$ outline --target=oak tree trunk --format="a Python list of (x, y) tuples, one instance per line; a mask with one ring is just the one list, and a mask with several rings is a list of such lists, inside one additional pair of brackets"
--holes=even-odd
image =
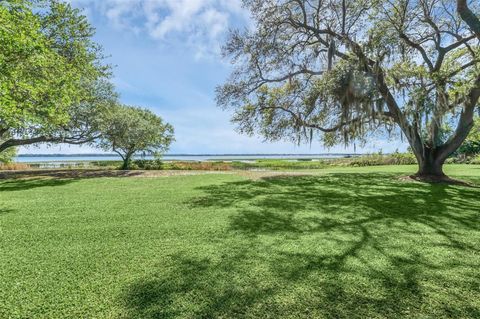
[(131, 157), (127, 155), (123, 159), (123, 163), (121, 169), (122, 170), (128, 170), (130, 167)]
[(442, 156), (435, 155), (435, 152), (427, 152), (421, 158), (418, 163), (419, 168), (417, 174), (416, 172), (416, 177), (420, 178), (429, 179), (444, 179), (447, 177), (443, 171), (443, 166), (445, 161)]

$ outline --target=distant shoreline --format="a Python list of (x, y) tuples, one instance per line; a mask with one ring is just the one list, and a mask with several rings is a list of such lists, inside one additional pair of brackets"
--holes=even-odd
[[(243, 161), (266, 160), (313, 160), (355, 157), (362, 156), (358, 154), (334, 153), (328, 154), (198, 154), (194, 155), (188, 154), (170, 154), (162, 156), (161, 159), (165, 161)], [(120, 156), (115, 154), (21, 154), (16, 157), (15, 162), (31, 164), (40, 163), (54, 163), (54, 165), (91, 162), (121, 161)], [(135, 159), (142, 159), (153, 160), (154, 156), (148, 156), (136, 155)]]
[[(303, 156), (301, 157), (308, 156), (360, 156), (365, 154), (351, 153), (327, 153), (305, 154), (280, 153), (266, 154), (258, 154), (249, 153), (245, 154), (166, 154), (162, 156), (167, 157), (219, 157), (223, 156), (227, 157), (254, 156), (266, 156), (270, 157), (277, 156)], [(92, 153), (94, 154), (19, 154), (15, 157), (21, 158), (22, 157), (106, 157), (119, 156), (116, 154), (98, 154)]]

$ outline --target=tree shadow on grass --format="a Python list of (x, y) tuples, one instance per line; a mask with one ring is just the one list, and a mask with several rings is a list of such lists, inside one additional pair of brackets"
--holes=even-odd
[(15, 211), (12, 209), (0, 209), (0, 217), (4, 215), (7, 215)]
[(173, 256), (174, 268), (170, 273), (154, 275), (136, 282), (130, 286), (125, 297), (126, 317), (133, 318), (237, 318), (242, 316), (247, 308), (253, 306), (259, 301), (273, 293), (272, 288), (261, 287), (254, 285), (245, 286), (235, 284), (235, 277), (238, 273), (241, 254), (237, 254), (226, 260), (215, 262), (209, 259), (182, 255)]
[(5, 179), (14, 179), (37, 178), (43, 177), (50, 178), (79, 179), (89, 178), (112, 177), (129, 177), (142, 175), (141, 171), (112, 170), (98, 169), (62, 169), (46, 170), (40, 169), (42, 170), (16, 171), (0, 171), (0, 180)]
[[(173, 259), (172, 272), (158, 274), (156, 279), (149, 278), (133, 285), (126, 299), (127, 308), (132, 318), (181, 317), (237, 317), (359, 318), (428, 317), (434, 318), (455, 317), (480, 318), (480, 247), (480, 191), (476, 189), (442, 184), (435, 185), (400, 182), (391, 174), (331, 174), (322, 176), (279, 177), (253, 181), (241, 181), (201, 187), (205, 195), (190, 203), (194, 208), (215, 209), (221, 214), (225, 210), (229, 212), (229, 228), (216, 239), (218, 254), (224, 257), (221, 264), (186, 254)], [(263, 287), (252, 290), (248, 287)], [(151, 309), (163, 309), (156, 312)]]
[(45, 187), (53, 187), (66, 185), (71, 183), (75, 181), (74, 179), (56, 179), (36, 178), (31, 179), (16, 179), (4, 181), (0, 181), (0, 192), (19, 191), (27, 190), (36, 188)]
[(19, 191), (43, 187), (53, 187), (66, 185), (82, 179), (110, 177), (129, 177), (138, 176), (143, 173), (139, 171), (100, 170), (88, 170), (42, 170), (20, 171), (8, 171), (0, 172), (0, 192), (13, 191)]

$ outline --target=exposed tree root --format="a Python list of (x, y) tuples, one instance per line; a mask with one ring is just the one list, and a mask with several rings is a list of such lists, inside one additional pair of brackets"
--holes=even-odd
[(445, 175), (440, 176), (438, 175), (420, 175), (416, 174), (414, 175), (404, 176), (400, 177), (401, 180), (406, 181), (411, 181), (432, 184), (442, 184), (453, 185), (478, 188), (476, 187), (479, 187), (474, 184), (469, 182), (456, 179), (453, 179)]

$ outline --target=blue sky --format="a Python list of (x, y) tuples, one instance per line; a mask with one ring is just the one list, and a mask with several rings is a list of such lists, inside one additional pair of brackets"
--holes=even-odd
[[(227, 61), (221, 59), (220, 48), (229, 29), (249, 25), (248, 13), (241, 8), (240, 0), (69, 0), (76, 7), (81, 8), (97, 30), (96, 41), (103, 46), (106, 54), (110, 55), (109, 62), (115, 66), (113, 80), (120, 94), (122, 103), (149, 108), (169, 122), (175, 127), (177, 141), (173, 144), (169, 153), (187, 153), (191, 154), (210, 153), (302, 153), (353, 152), (353, 148), (341, 146), (326, 150), (319, 142), (298, 147), (290, 142), (264, 143), (261, 137), (248, 137), (236, 133), (234, 127), (230, 122), (230, 113), (216, 107), (214, 99), (214, 88), (223, 82), (232, 68)], [(21, 153), (91, 153), (100, 151), (87, 147), (72, 147), (63, 145), (51, 147), (46, 146), (22, 148)], [(381, 149), (386, 152), (407, 148), (405, 144), (398, 141), (379, 138), (372, 141), (363, 148), (357, 148), (357, 152), (373, 152)]]

